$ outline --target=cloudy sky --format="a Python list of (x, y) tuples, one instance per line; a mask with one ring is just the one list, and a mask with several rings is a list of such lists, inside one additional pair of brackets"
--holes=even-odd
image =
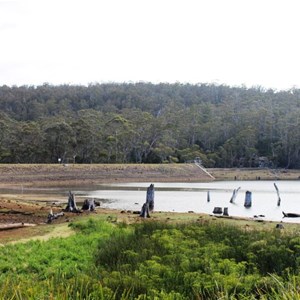
[(258, 86), (279, 90), (300, 87), (300, 16), (300, 0), (127, 0), (0, 0), (0, 85), (39, 85), (44, 83), (57, 84), (87, 84), (99, 82), (150, 82), (213, 83), (247, 87)]

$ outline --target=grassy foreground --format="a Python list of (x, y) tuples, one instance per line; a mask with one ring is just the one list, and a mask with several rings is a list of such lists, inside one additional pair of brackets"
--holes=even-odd
[(69, 229), (75, 233), (63, 238), (53, 238), (44, 241), (38, 240), (24, 243), (8, 244), (0, 248), (0, 299), (154, 299), (300, 299), (300, 292), (298, 288), (300, 281), (300, 244), (299, 231), (295, 226), (287, 230), (279, 230), (272, 226), (262, 227), (243, 226), (221, 219), (194, 218), (163, 221), (151, 219), (143, 219), (133, 225), (115, 221), (117, 216), (96, 215), (69, 223)]
[[(300, 230), (297, 224), (286, 224), (283, 230), (275, 229), (275, 224), (271, 222), (258, 223), (247, 220), (218, 219), (196, 214), (154, 213), (150, 220), (134, 218), (115, 212), (102, 212), (95, 215), (52, 226), (39, 226), (29, 229), (36, 232), (35, 239), (13, 239), (10, 235), (0, 249), (0, 299), (170, 299), (300, 299), (300, 293), (298, 287), (300, 283)], [(101, 182), (120, 181), (189, 181), (210, 180), (193, 165), (72, 165), (68, 166), (56, 165), (0, 165), (0, 183), (2, 187), (9, 186), (48, 187), (63, 185), (85, 184), (90, 185)], [(208, 171), (218, 180), (299, 179), (300, 171), (244, 170), (233, 170), (213, 169)]]

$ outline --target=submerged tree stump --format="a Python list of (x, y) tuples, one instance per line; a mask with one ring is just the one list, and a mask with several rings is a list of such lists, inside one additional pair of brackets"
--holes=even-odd
[(223, 215), (225, 216), (229, 216), (228, 209), (228, 207), (224, 207)]
[(251, 207), (252, 205), (252, 193), (250, 191), (246, 191), (245, 195), (245, 199), (244, 206), (247, 207)]
[(238, 188), (233, 190), (233, 192), (232, 196), (230, 200), (230, 203), (233, 203), (235, 200), (237, 196), (238, 192), (240, 189), (240, 187), (238, 187)]
[(149, 206), (147, 202), (145, 202), (142, 207), (142, 209), (140, 213), (140, 217), (146, 218), (150, 218), (149, 207)]
[(154, 184), (149, 184), (151, 185), (147, 188), (146, 199), (146, 203), (148, 204), (149, 210), (151, 213), (154, 209)]
[(223, 211), (222, 207), (214, 207), (213, 214), (222, 214), (223, 212)]

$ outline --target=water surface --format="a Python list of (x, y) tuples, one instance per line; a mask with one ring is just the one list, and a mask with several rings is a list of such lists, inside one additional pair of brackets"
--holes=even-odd
[[(273, 181), (216, 181), (205, 183), (154, 183), (155, 189), (155, 211), (174, 212), (184, 212), (193, 211), (197, 213), (203, 213), (212, 214), (214, 207), (228, 207), (229, 216), (247, 217), (251, 218), (258, 215), (265, 215), (263, 219), (268, 220), (290, 222), (300, 222), (300, 218), (283, 218), (282, 211), (289, 213), (300, 213), (300, 182), (296, 181), (275, 181), (280, 191), (281, 205), (277, 206), (278, 197)], [(104, 185), (99, 186), (99, 189), (87, 191), (75, 191), (78, 195), (95, 198), (101, 200), (101, 206), (107, 208), (125, 210), (140, 210), (146, 198), (146, 190), (150, 183), (127, 183)], [(244, 206), (245, 195), (246, 191), (252, 191), (252, 207), (246, 209)], [(233, 190), (239, 187), (240, 189), (234, 203), (230, 203)], [(208, 190), (210, 195), (210, 202), (207, 201)]]

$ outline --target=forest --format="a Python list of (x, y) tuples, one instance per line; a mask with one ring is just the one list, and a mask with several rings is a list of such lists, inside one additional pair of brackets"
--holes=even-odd
[(219, 167), (223, 168), (240, 167), (300, 168), (300, 133), (299, 129), (300, 109), (300, 90), (294, 89), (283, 91), (267, 90), (261, 87), (250, 88), (211, 84), (198, 84), (164, 83), (156, 84), (140, 82), (141, 83), (97, 83), (86, 86), (74, 85), (63, 85), (55, 86), (48, 84), (37, 86), (0, 86), (0, 163), (180, 163), (184, 163), (199, 157), (206, 168)]

